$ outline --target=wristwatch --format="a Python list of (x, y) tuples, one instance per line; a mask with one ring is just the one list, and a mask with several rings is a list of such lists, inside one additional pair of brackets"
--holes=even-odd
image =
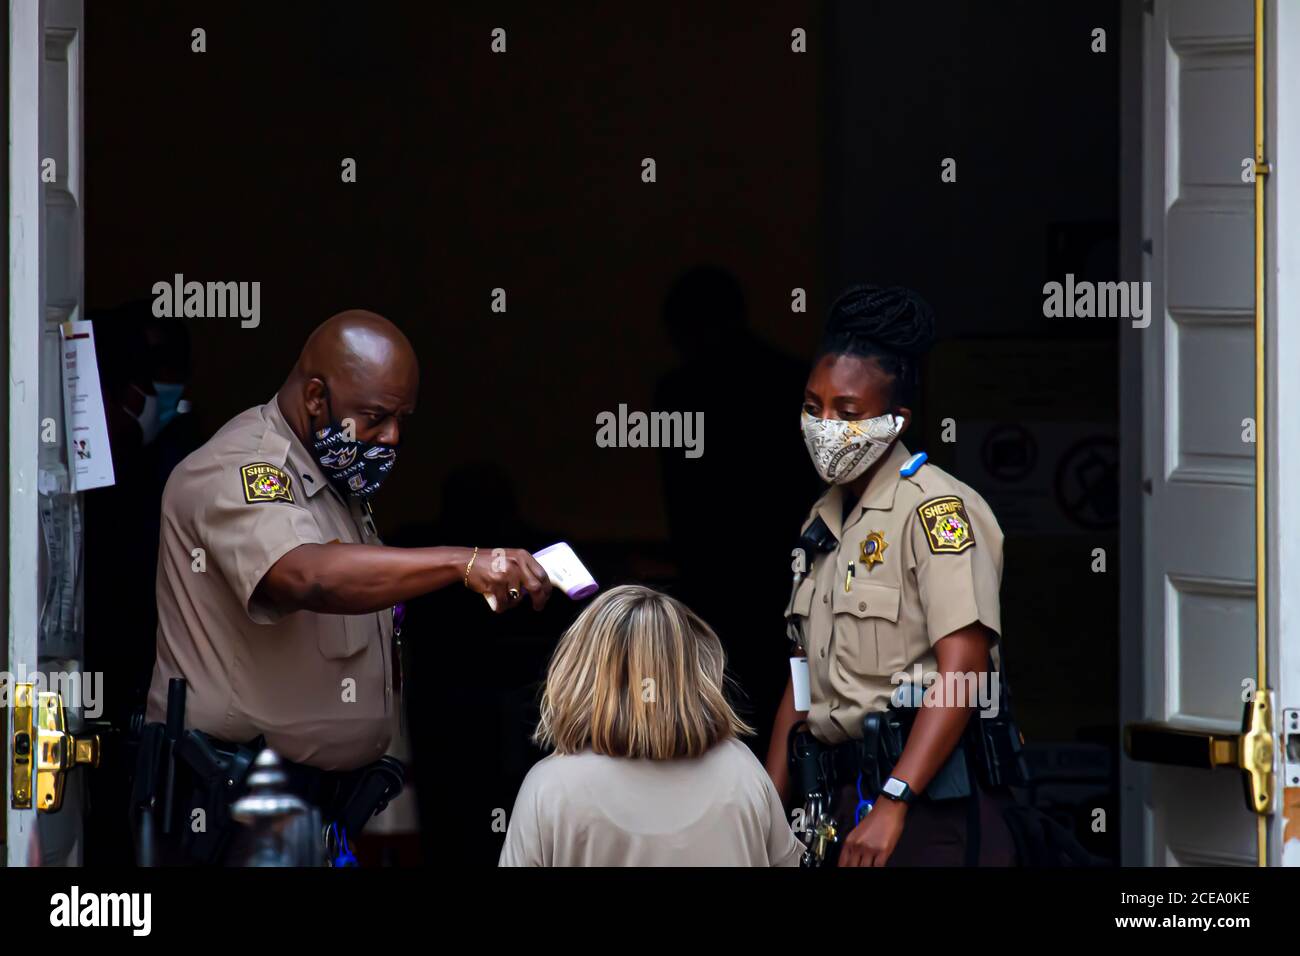
[(889, 799), (909, 805), (916, 801), (916, 795), (907, 782), (892, 776), (884, 782), (880, 794)]

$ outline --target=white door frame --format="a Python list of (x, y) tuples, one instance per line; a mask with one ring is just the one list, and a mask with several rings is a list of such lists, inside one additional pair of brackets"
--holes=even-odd
[[(43, 266), (45, 215), (40, 170), (39, 88), (44, 57), (42, 24), (44, 3), (37, 0), (9, 0), (9, 277), (8, 330), (9, 334), (8, 431), (9, 481), (8, 512), (8, 613), (6, 670), (12, 673), (36, 668), (39, 599), (36, 569), (39, 545), (38, 504), (39, 400), (40, 343), (45, 308)], [(6, 707), (6, 765), (4, 769), (7, 866), (26, 865), (33, 853), (37, 824), (35, 811), (15, 811), (10, 806), (8, 752), (12, 739), (12, 708)]]
[[(82, 317), (84, 297), (82, 204), (83, 196), (83, 0), (9, 0), (9, 164), (8, 445), (9, 465), (6, 678), (28, 675), (44, 666), (40, 641), (42, 541), (39, 514), (42, 477), (58, 477), (65, 451), (61, 429), (54, 427), (56, 445), (41, 445), (42, 417), (58, 419), (62, 408), (60, 323)], [(9, 766), (4, 770), (5, 864), (22, 866), (36, 861), (78, 864), (81, 859), (81, 781), (66, 790), (62, 816), (39, 818), (36, 810), (11, 810)], [(5, 708), (5, 751), (12, 740), (13, 708)], [(49, 158), (55, 163), (53, 181), (46, 183), (41, 164)]]
[[(1271, 0), (1266, 5), (1266, 118), (1265, 155), (1273, 169), (1265, 184), (1266, 224), (1266, 270), (1268, 417), (1270, 452), (1267, 470), (1269, 482), (1269, 652), (1278, 745), (1276, 809), (1269, 826), (1269, 865), (1300, 866), (1300, 763), (1286, 761), (1287, 711), (1300, 715), (1300, 540), (1294, 530), (1300, 527), (1300, 253), (1300, 3)], [(1284, 842), (1288, 804), (1293, 806), (1292, 839)]]

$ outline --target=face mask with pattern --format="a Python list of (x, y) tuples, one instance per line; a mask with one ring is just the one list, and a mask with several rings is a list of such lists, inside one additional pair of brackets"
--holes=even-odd
[(834, 484), (843, 484), (853, 481), (883, 456), (901, 432), (904, 422), (901, 416), (887, 414), (868, 419), (853, 421), (817, 418), (804, 411), (801, 416), (802, 433), (814, 466), (824, 481)]
[(397, 453), (397, 447), (370, 442), (353, 437), (349, 439), (347, 430), (334, 418), (327, 393), (326, 399), (329, 412), (329, 424), (313, 432), (312, 453), (328, 479), (344, 494), (361, 499), (367, 499), (377, 491), (394, 466)]

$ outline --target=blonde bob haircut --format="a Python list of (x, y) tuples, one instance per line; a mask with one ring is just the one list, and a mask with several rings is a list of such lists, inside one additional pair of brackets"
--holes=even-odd
[(658, 760), (699, 756), (724, 739), (755, 732), (738, 718), (724, 695), (725, 655), (717, 635), (701, 618), (674, 598), (643, 586), (628, 585), (615, 588), (597, 597), (562, 636), (549, 664), (534, 741), (565, 755), (588, 749), (603, 755)]

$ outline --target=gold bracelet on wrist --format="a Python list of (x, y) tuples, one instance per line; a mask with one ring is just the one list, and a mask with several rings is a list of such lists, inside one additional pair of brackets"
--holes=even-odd
[(464, 574), (464, 584), (467, 589), (469, 586), (469, 577), (470, 571), (476, 559), (479, 549), (476, 545), (473, 550), (473, 554), (467, 564)]

